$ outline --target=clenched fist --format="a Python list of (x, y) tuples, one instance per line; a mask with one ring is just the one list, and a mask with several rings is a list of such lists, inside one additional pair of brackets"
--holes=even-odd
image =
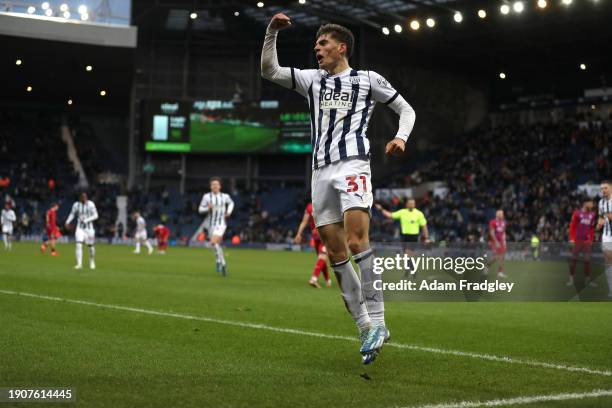
[(391, 155), (398, 156), (404, 153), (405, 149), (405, 141), (401, 139), (396, 137), (392, 141), (388, 142), (385, 148), (385, 152), (387, 155)]
[(289, 17), (282, 13), (278, 13), (273, 16), (269, 25), (271, 29), (277, 30), (281, 30), (286, 28), (290, 26), (291, 22)]

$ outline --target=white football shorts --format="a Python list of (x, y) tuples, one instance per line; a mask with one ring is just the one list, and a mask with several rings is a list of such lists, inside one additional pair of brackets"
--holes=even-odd
[(228, 226), (220, 224), (222, 225), (218, 225), (212, 228), (212, 231), (211, 236), (219, 236), (223, 237), (224, 234), (226, 230), (227, 227)]
[(313, 172), (311, 184), (313, 211), (313, 216), (317, 227), (334, 223), (342, 222), (346, 211), (350, 209), (363, 209), (370, 212), (373, 202), (370, 165), (369, 161), (361, 159), (351, 159), (337, 162), (318, 169)]
[(87, 245), (93, 245), (95, 242), (95, 229), (91, 228), (92, 229), (87, 229), (77, 228), (75, 234), (75, 239), (77, 243), (84, 243)]
[(135, 239), (138, 240), (143, 240), (143, 241), (147, 239), (147, 231), (145, 230), (141, 230), (143, 231), (137, 231), (135, 234)]

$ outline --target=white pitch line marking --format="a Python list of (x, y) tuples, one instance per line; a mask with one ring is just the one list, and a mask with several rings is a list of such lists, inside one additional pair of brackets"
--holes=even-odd
[[(114, 310), (126, 311), (157, 316), (172, 317), (181, 319), (192, 320), (249, 328), (314, 337), (357, 342), (357, 337), (327, 334), (296, 329), (278, 327), (261, 324), (213, 318), (168, 312), (124, 306), (92, 302), (37, 294), (0, 289), (2, 294), (19, 296), (84, 305)], [(501, 356), (454, 350), (391, 342), (385, 346), (438, 354), (449, 355), (514, 364), (573, 372), (578, 372), (608, 377), (612, 376), (612, 371), (573, 366), (562, 364), (512, 358), (508, 356)]]
[(468, 408), (491, 407), (500, 407), (504, 406), (530, 404), (540, 402), (561, 401), (603, 397), (608, 396), (612, 396), (612, 390), (605, 390), (597, 389), (589, 392), (577, 393), (565, 393), (546, 395), (524, 396), (505, 399), (499, 399), (483, 401), (465, 401), (415, 406), (409, 408)]

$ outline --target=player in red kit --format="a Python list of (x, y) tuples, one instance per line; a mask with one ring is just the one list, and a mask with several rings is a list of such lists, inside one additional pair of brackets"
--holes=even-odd
[(170, 230), (162, 224), (158, 224), (153, 230), (156, 238), (157, 239), (158, 251), (161, 254), (165, 254), (166, 250), (168, 246), (168, 242), (170, 234)]
[(331, 287), (331, 281), (327, 266), (327, 253), (316, 227), (312, 213), (314, 208), (310, 202), (307, 206), (295, 237), (294, 241), (299, 245), (302, 241), (302, 235), (307, 225), (309, 225), (311, 230), (311, 237), (314, 242), (314, 247), (318, 257), (314, 267), (312, 275), (309, 281), (310, 285), (316, 288), (321, 288), (318, 282), (318, 278), (321, 272), (323, 272), (326, 282), (327, 287)]
[(572, 256), (570, 263), (570, 274), (567, 286), (573, 285), (576, 271), (576, 264), (581, 253), (584, 265), (584, 273), (586, 277), (586, 284), (593, 287), (598, 286), (592, 280), (590, 269), (590, 259), (594, 237), (594, 229), (596, 221), (596, 216), (593, 210), (594, 202), (589, 198), (585, 198), (581, 208), (574, 211), (569, 226), (569, 233)]
[(57, 220), (57, 211), (59, 207), (58, 203), (53, 203), (49, 209), (46, 213), (46, 222), (45, 226), (46, 232), (46, 236), (41, 247), (41, 251), (43, 254), (46, 253), (46, 248), (49, 243), (51, 250), (51, 256), (57, 256), (56, 245), (56, 240), (60, 235), (59, 229), (56, 222)]
[(500, 278), (507, 278), (507, 276), (504, 272), (504, 267), (506, 248), (506, 223), (503, 210), (500, 209), (496, 211), (496, 217), (489, 222), (489, 245), (493, 253), (493, 258), (489, 265), (489, 266), (493, 265), (497, 260), (498, 263), (498, 269), (497, 276)]

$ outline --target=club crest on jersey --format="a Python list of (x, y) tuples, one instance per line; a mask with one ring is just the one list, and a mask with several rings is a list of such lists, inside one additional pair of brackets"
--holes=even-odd
[(360, 82), (360, 77), (358, 76), (353, 76), (349, 77), (350, 84), (359, 84)]
[(335, 91), (331, 89), (324, 91), (321, 95), (320, 105), (321, 109), (351, 109), (353, 104), (354, 95), (354, 91)]
[(386, 87), (390, 87), (390, 86), (387, 80), (381, 77), (378, 77), (377, 80), (380, 86)]

